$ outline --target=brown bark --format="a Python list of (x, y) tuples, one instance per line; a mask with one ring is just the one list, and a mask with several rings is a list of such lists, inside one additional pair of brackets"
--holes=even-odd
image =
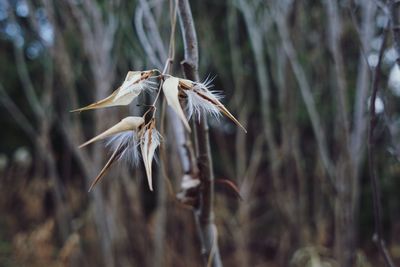
[[(214, 223), (214, 213), (213, 209), (214, 201), (214, 178), (209, 139), (207, 117), (202, 115), (200, 121), (195, 123), (195, 132), (197, 155), (197, 162), (201, 179), (200, 202), (199, 207), (194, 211), (195, 219), (197, 223), (199, 238), (201, 242), (202, 252), (206, 263), (210, 262), (213, 267), (222, 266), (218, 245), (217, 234), (217, 229)], [(184, 60), (181, 64), (186, 78), (196, 81), (199, 81), (198, 66), (198, 46), (194, 23), (190, 8), (190, 3), (186, 0), (178, 0), (178, 10), (180, 26), (183, 37), (185, 53)]]

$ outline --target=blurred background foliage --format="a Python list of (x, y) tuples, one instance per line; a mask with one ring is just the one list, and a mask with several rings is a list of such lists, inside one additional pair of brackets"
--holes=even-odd
[[(209, 120), (214, 169), (217, 180), (228, 179), (236, 183), (244, 200), (238, 200), (228, 187), (216, 183), (215, 214), (221, 255), (225, 266), (383, 266), (383, 261), (372, 240), (374, 225), (371, 190), (366, 152), (369, 102), (373, 78), (389, 17), (384, 1), (271, 1), (249, 0), (217, 1), (191, 1), (199, 43), (201, 77), (215, 76), (214, 87), (225, 95), (224, 103), (249, 130), (245, 135), (225, 118)], [(115, 123), (125, 114), (139, 115), (150, 96), (140, 97), (132, 106), (70, 115), (69, 110), (88, 104), (109, 94), (121, 83), (128, 71), (161, 68), (166, 59), (170, 30), (169, 2), (161, 0), (150, 1), (98, 0), (0, 0), (0, 196), (0, 266), (203, 266), (191, 209), (176, 200), (182, 175), (173, 134), (167, 121), (164, 143), (168, 157), (163, 162), (169, 182), (163, 183), (163, 173), (156, 167), (155, 193), (148, 191), (142, 167), (130, 168), (121, 164), (110, 172), (93, 192), (87, 193), (89, 183), (106, 159), (107, 153), (100, 143), (82, 151), (76, 147), (91, 136)], [(375, 103), (378, 122), (373, 136), (375, 164), (382, 196), (384, 238), (395, 262), (400, 265), (400, 116), (400, 69), (396, 64), (397, 54), (390, 33), (383, 53), (378, 96)], [(178, 28), (173, 73), (182, 77), (179, 63), (183, 58), (183, 45)]]

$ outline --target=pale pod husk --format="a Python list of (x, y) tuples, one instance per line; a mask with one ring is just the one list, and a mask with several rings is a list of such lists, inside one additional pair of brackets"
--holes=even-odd
[(79, 147), (81, 148), (92, 143), (106, 138), (121, 132), (132, 130), (131, 131), (138, 129), (138, 127), (144, 123), (144, 121), (143, 117), (140, 117), (130, 116), (121, 120), (121, 121), (105, 131), (86, 142)]
[(70, 112), (79, 112), (87, 110), (117, 106), (124, 106), (130, 104), (142, 91), (146, 89), (145, 81), (151, 76), (154, 70), (148, 71), (129, 71), (122, 85), (117, 89), (113, 93), (107, 97), (101, 100), (89, 105), (82, 108), (76, 109)]
[(169, 77), (164, 81), (163, 86), (163, 91), (168, 104), (174, 111), (182, 121), (186, 129), (190, 132), (191, 130), (188, 122), (180, 104), (179, 99), (179, 92), (178, 87), (179, 83), (179, 79), (175, 77)]
[[(204, 101), (210, 105), (202, 105), (204, 110), (211, 114), (215, 113), (215, 109), (216, 109), (230, 119), (246, 133), (248, 132), (245, 128), (230, 112), (219, 100), (217, 96), (214, 95), (212, 91), (209, 90), (207, 84), (200, 83), (191, 81), (186, 79), (179, 79), (179, 85), (188, 95), (188, 92), (192, 92), (193, 96), (197, 96), (199, 100)], [(197, 101), (200, 105), (201, 101)]]
[(141, 138), (141, 142), (140, 144), (142, 156), (143, 161), (146, 172), (149, 188), (152, 192), (153, 190), (152, 179), (152, 162), (154, 157), (155, 151), (160, 144), (160, 135), (156, 128), (155, 127), (155, 121), (151, 122), (147, 128), (145, 128), (143, 134)]

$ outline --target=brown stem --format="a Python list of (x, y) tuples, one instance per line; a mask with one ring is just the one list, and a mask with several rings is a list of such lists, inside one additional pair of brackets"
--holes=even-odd
[(371, 185), (372, 189), (373, 203), (374, 214), (375, 232), (373, 239), (376, 243), (385, 261), (386, 266), (393, 267), (395, 266), (387, 249), (382, 234), (382, 209), (380, 199), (381, 199), (380, 192), (380, 186), (375, 167), (374, 151), (373, 150), (375, 145), (374, 136), (374, 130), (376, 126), (377, 122), (377, 118), (375, 110), (375, 101), (376, 99), (380, 81), (380, 70), (382, 58), (384, 53), (389, 25), (387, 26), (384, 33), (382, 45), (379, 54), (379, 58), (378, 63), (375, 70), (371, 97), (370, 102), (370, 117), (368, 135), (368, 148), (369, 168)]
[[(206, 117), (204, 115), (195, 125), (195, 135), (197, 143), (197, 158), (202, 184), (199, 194), (200, 203), (194, 212), (199, 238), (201, 242), (202, 250), (206, 263), (210, 262), (213, 267), (222, 266), (222, 262), (220, 257), (217, 239), (216, 227), (214, 223), (213, 205), (214, 195), (214, 180), (208, 130), (209, 130)], [(187, 78), (195, 81), (199, 81), (198, 68), (198, 46), (195, 28), (190, 6), (188, 0), (178, 0), (178, 13), (184, 45), (184, 60), (181, 64), (185, 75)]]
[(393, 0), (389, 0), (389, 11), (391, 22), (391, 28), (393, 36), (394, 44), (395, 50), (396, 48), (398, 58), (396, 60), (398, 65), (400, 66), (400, 31), (399, 12), (399, 8), (400, 4), (399, 1)]

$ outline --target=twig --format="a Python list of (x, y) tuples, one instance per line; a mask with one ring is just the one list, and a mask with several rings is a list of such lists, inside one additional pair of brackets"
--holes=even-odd
[[(206, 263), (213, 249), (213, 243), (215, 243), (215, 252), (212, 258), (212, 266), (217, 267), (222, 266), (216, 235), (213, 210), (214, 190), (214, 180), (209, 139), (207, 119), (206, 116), (202, 116), (201, 120), (195, 124), (195, 133), (197, 144), (197, 155), (198, 163), (202, 184), (200, 192), (200, 206), (194, 211), (199, 237), (201, 242), (203, 255)], [(179, 19), (184, 45), (184, 61), (181, 62), (184, 73), (187, 78), (195, 81), (199, 81), (198, 68), (198, 47), (197, 38), (190, 6), (188, 0), (178, 0)]]
[(297, 80), (302, 97), (309, 115), (315, 137), (316, 137), (317, 144), (324, 168), (330, 183), (335, 193), (338, 192), (334, 178), (334, 169), (333, 164), (328, 152), (328, 148), (320, 117), (316, 107), (315, 101), (310, 86), (303, 68), (298, 61), (298, 57), (290, 37), (287, 24), (285, 20), (284, 12), (276, 10), (274, 18), (277, 25), (279, 35), (282, 41), (283, 48), (291, 65), (293, 72)]
[[(262, 34), (260, 36), (261, 28), (267, 27), (255, 20), (254, 15), (256, 7), (249, 4), (248, 1), (238, 0), (236, 5), (243, 15), (247, 30), (249, 33), (250, 41), (256, 66), (258, 87), (261, 98), (260, 103), (260, 107), (262, 116), (263, 128), (268, 147), (268, 158), (271, 163), (272, 175), (273, 179), (279, 179), (278, 170), (281, 163), (281, 157), (278, 156), (278, 150), (274, 135), (274, 129), (272, 121), (271, 98), (270, 80), (268, 74), (268, 67), (265, 58), (265, 49), (263, 43)], [(263, 27), (258, 26), (259, 24)]]
[(5, 90), (2, 84), (0, 84), (0, 102), (8, 111), (15, 121), (25, 132), (32, 140), (36, 139), (38, 134), (34, 128), (34, 127), (18, 107), (14, 102), (9, 96)]
[[(84, 50), (87, 55), (88, 60), (93, 79), (93, 87), (97, 89), (93, 91), (94, 98), (99, 99), (104, 98), (107, 94), (115, 74), (115, 65), (112, 63), (111, 52), (114, 42), (114, 32), (116, 28), (113, 20), (106, 20), (97, 1), (87, 0), (81, 2), (77, 4), (72, 0), (64, 1), (70, 9), (73, 17), (80, 31), (80, 35)], [(113, 215), (106, 216), (105, 196), (101, 190), (95, 190), (91, 195), (94, 213), (94, 221), (99, 238), (102, 257), (105, 266), (115, 266), (115, 255), (112, 246), (114, 239), (114, 226), (111, 222), (116, 219)], [(88, 171), (91, 173), (94, 166), (98, 166), (102, 160), (103, 155), (100, 152), (100, 146), (95, 146), (92, 155), (91, 161), (93, 164)], [(96, 132), (102, 129), (106, 122), (102, 111), (98, 111), (94, 116), (93, 124)], [(92, 175), (85, 177), (88, 185), (91, 181)], [(83, 154), (78, 151), (75, 155), (83, 159)], [(67, 128), (65, 132), (67, 135), (70, 131)], [(112, 13), (107, 12), (110, 18)], [(82, 162), (81, 167), (86, 166)]]
[[(16, 62), (16, 66), (18, 75), (22, 84), (22, 89), (23, 89), (28, 102), (32, 111), (37, 118), (39, 120), (43, 119), (44, 115), (45, 115), (37, 93), (36, 92), (31, 79), (27, 66), (24, 53), (23, 48), (14, 42), (14, 54)], [(13, 12), (11, 11), (7, 13), (10, 17), (12, 22), (18, 24), (17, 20)]]
[(148, 1), (144, 0), (140, 0), (140, 4), (144, 13), (146, 20), (146, 25), (149, 29), (149, 35), (151, 38), (151, 43), (154, 47), (158, 54), (160, 59), (164, 59), (167, 57), (166, 50), (162, 41), (156, 22), (152, 13), (149, 6)]
[(375, 102), (379, 86), (381, 75), (380, 77), (381, 72), (380, 72), (382, 57), (383, 57), (390, 21), (387, 26), (383, 35), (383, 40), (382, 45), (379, 52), (379, 56), (378, 63), (375, 70), (372, 90), (372, 94), (370, 100), (370, 117), (368, 135), (368, 151), (369, 165), (370, 179), (372, 190), (373, 203), (374, 215), (375, 233), (373, 237), (374, 242), (376, 243), (381, 253), (385, 260), (386, 266), (393, 267), (395, 266), (388, 251), (387, 250), (385, 242), (382, 235), (382, 209), (380, 201), (381, 198), (380, 193), (380, 187), (378, 178), (376, 172), (375, 166), (374, 151), (373, 151), (375, 143), (374, 138), (374, 132), (377, 122), (377, 118), (375, 110)]
[(334, 81), (336, 81), (337, 109), (335, 113), (338, 115), (338, 120), (341, 134), (338, 138), (343, 139), (345, 155), (350, 158), (349, 145), (349, 124), (347, 103), (346, 94), (347, 85), (346, 80), (344, 66), (344, 62), (342, 50), (340, 44), (341, 33), (342, 29), (341, 20), (339, 13), (338, 8), (336, 1), (324, 1), (326, 8), (328, 17), (329, 39), (329, 48), (332, 54), (334, 61), (333, 67), (335, 74)]
[(162, 61), (157, 55), (153, 46), (149, 40), (149, 39), (144, 29), (143, 18), (145, 13), (144, 8), (140, 5), (139, 5), (136, 10), (135, 17), (135, 28), (139, 38), (138, 38), (141, 43), (143, 48), (144, 48), (146, 54), (149, 58), (151, 63), (158, 68), (160, 68), (163, 66)]
[(394, 44), (394, 46), (397, 52), (397, 57), (396, 61), (399, 66), (400, 66), (400, 25), (398, 13), (398, 9), (400, 5), (399, 1), (391, 0), (389, 0), (388, 6), (391, 22), (391, 28), (393, 36)]
[[(166, 168), (166, 152), (163, 144), (160, 148), (160, 156), (162, 160), (160, 162), (160, 168), (158, 186), (157, 199), (158, 197), (157, 206), (158, 206), (157, 213), (157, 223), (155, 235), (156, 239), (154, 253), (154, 266), (158, 266), (162, 265), (165, 252), (166, 223), (167, 219), (167, 192), (166, 187), (168, 184), (169, 191), (173, 192)], [(161, 76), (165, 74), (170, 73), (172, 63), (173, 63), (175, 54), (174, 43), (176, 24), (176, 9), (177, 5), (176, 4), (169, 7), (174, 10), (171, 13), (171, 29), (169, 45), (168, 57), (165, 62)], [(145, 15), (152, 18), (147, 18), (154, 24), (152, 28), (153, 35), (158, 36), (161, 52), (165, 54), (165, 49), (162, 44), (160, 35), (155, 24), (154, 19), (150, 11), (151, 10), (147, 10), (148, 14)], [(161, 105), (161, 120), (160, 131), (163, 136), (165, 129), (164, 124), (164, 117), (166, 105), (165, 98)], [(154, 107), (162, 89), (164, 78), (160, 77), (160, 85), (159, 90), (153, 105)], [(147, 9), (150, 9), (145, 1), (141, 1), (142, 6), (146, 5)], [(155, 115), (155, 111), (154, 109), (153, 118)], [(164, 59), (165, 55), (161, 55)]]

